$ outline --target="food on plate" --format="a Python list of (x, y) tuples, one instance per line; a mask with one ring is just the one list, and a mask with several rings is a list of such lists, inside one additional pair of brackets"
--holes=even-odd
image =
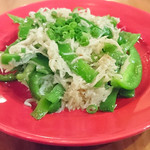
[(25, 101), (25, 105), (30, 105), (29, 102), (35, 99), (37, 103), (37, 106), (31, 114), (35, 119), (40, 119), (48, 113), (60, 112), (66, 108), (69, 110), (84, 109), (89, 113), (95, 113), (99, 110), (113, 112), (116, 106), (116, 100), (117, 96), (129, 97), (133, 97), (135, 93), (135, 89), (141, 81), (142, 71), (141, 59), (134, 45), (140, 39), (140, 34), (136, 34), (120, 30), (117, 26), (119, 19), (109, 15), (101, 17), (92, 15), (89, 9), (81, 9), (75, 8), (72, 12), (70, 9), (62, 8), (52, 9), (46, 8), (42, 8), (35, 12), (30, 12), (26, 18), (22, 18), (9, 14), (8, 15), (15, 23), (19, 24), (18, 39), (7, 47), (5, 51), (0, 53), (0, 67), (3, 72), (9, 72), (9, 74), (0, 74), (0, 81), (12, 81), (17, 80), (29, 88), (33, 98)]

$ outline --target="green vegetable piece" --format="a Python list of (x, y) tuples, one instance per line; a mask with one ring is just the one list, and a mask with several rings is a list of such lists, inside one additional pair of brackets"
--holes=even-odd
[(107, 27), (104, 27), (104, 29), (102, 29), (100, 36), (100, 37), (103, 36), (107, 36), (108, 39), (109, 37), (109, 39), (113, 37), (113, 35), (111, 29)]
[(79, 15), (79, 19), (82, 20), (86, 21), (89, 25), (97, 26), (94, 24), (94, 23), (80, 16)]
[(9, 64), (9, 62), (11, 62), (13, 60), (17, 61), (16, 62), (20, 61), (21, 57), (17, 54), (15, 54), (3, 53), (1, 56), (1, 63), (4, 64)]
[(117, 23), (116, 19), (115, 18), (110, 16), (111, 15), (107, 15), (107, 17), (110, 21), (112, 25), (113, 23), (114, 27), (116, 27)]
[(48, 29), (46, 32), (48, 36), (51, 40), (55, 40), (55, 34), (53, 30), (52, 29)]
[(132, 90), (136, 88), (139, 84), (141, 80), (142, 74), (142, 66), (140, 57), (137, 51), (134, 47), (130, 48), (129, 53), (129, 60), (127, 59), (122, 67), (123, 68), (125, 68), (119, 72), (122, 76), (122, 78), (116, 77), (113, 78), (111, 82), (111, 86), (112, 85), (115, 87), (124, 88), (122, 89)]
[(65, 18), (60, 17), (62, 18), (57, 18), (55, 24), (55, 26), (58, 26), (56, 27), (60, 26), (64, 26), (65, 24)]
[(93, 114), (97, 112), (98, 110), (98, 106), (94, 105), (89, 105), (86, 109), (87, 112), (91, 114)]
[(57, 12), (56, 11), (52, 11), (51, 14), (51, 15), (53, 18), (57, 18)]
[(77, 59), (77, 55), (73, 53), (73, 52), (69, 44), (58, 44), (59, 52), (59, 53), (66, 62), (72, 71), (76, 73), (76, 74), (80, 76), (88, 83), (92, 82), (97, 75), (99, 73), (96, 71), (87, 64), (84, 60), (80, 59), (76, 61), (73, 64), (72, 62), (76, 57)]
[(36, 71), (44, 74), (51, 74), (52, 72), (49, 66), (49, 62), (48, 58), (42, 55), (38, 55), (38, 56), (31, 59), (30, 62), (31, 63), (35, 65), (36, 65)]
[(107, 112), (113, 112), (115, 108), (116, 104), (115, 105), (117, 96), (119, 90), (115, 88), (114, 88), (110, 95), (109, 95), (105, 101), (100, 103), (100, 110), (103, 111), (107, 111), (105, 112), (109, 111)]
[(92, 27), (90, 32), (92, 36), (92, 37), (97, 38), (100, 36), (101, 32), (102, 32), (100, 28), (96, 27)]
[(135, 89), (131, 90), (120, 89), (119, 91), (119, 95), (123, 97), (130, 98), (131, 98), (135, 96)]
[(55, 85), (53, 89), (52, 88), (51, 92), (46, 94), (45, 98), (51, 102), (52, 103), (56, 103), (61, 99), (63, 95), (65, 90), (62, 85), (58, 84), (56, 85)]
[(119, 67), (123, 65), (127, 57), (127, 55), (117, 50), (117, 46), (109, 43), (105, 43), (103, 50), (104, 53), (106, 53), (114, 59), (116, 60), (116, 63), (115, 64)]
[(22, 73), (18, 73), (16, 77), (18, 81), (24, 82), (22, 81), (24, 81), (28, 82), (29, 78), (29, 76), (35, 69), (35, 65), (33, 64), (28, 64), (25, 68), (23, 72)]
[(41, 81), (42, 83), (41, 78), (45, 76), (44, 74), (36, 72), (32, 72), (34, 73), (30, 74), (29, 78), (29, 82), (28, 85), (29, 83), (29, 88), (33, 97), (34, 97), (38, 100), (41, 99), (42, 95), (41, 96), (39, 89), (40, 91)]
[(32, 30), (33, 26), (33, 22), (34, 22), (31, 18), (27, 17), (26, 16), (24, 23), (20, 24), (19, 29), (18, 35), (20, 39), (24, 40), (25, 39), (26, 39), (31, 28)]
[(61, 101), (58, 101), (60, 102), (50, 104), (48, 113), (53, 113), (57, 111), (61, 106)]
[(82, 46), (87, 46), (89, 44), (89, 40), (87, 36), (81, 36), (79, 40), (79, 44)]
[(61, 106), (61, 102), (60, 101), (57, 103), (53, 103), (53, 105), (50, 101), (46, 100), (43, 96), (43, 98), (41, 98), (33, 112), (32, 111), (31, 116), (38, 120), (45, 116), (47, 113), (52, 113), (57, 111)]
[(38, 12), (36, 13), (35, 14), (35, 18), (36, 18), (42, 23), (43, 23), (47, 22), (46, 17), (39, 12)]
[(33, 112), (32, 111), (31, 116), (38, 120), (45, 116), (48, 112), (51, 104), (52, 103), (44, 98), (41, 98)]
[(32, 28), (30, 26), (22, 25), (23, 26), (19, 26), (19, 33), (18, 34), (19, 38), (24, 39), (22, 40), (26, 39), (30, 29)]
[(77, 23), (73, 21), (74, 22), (70, 22), (69, 25), (70, 27), (74, 29), (76, 26), (77, 28)]
[(99, 88), (97, 87), (101, 87), (104, 83), (104, 78), (103, 78), (97, 82), (94, 87)]
[(63, 33), (62, 31), (63, 39), (69, 39), (70, 37), (70, 33), (66, 31), (64, 31)]
[(21, 24), (24, 23), (24, 18), (19, 17), (9, 14), (8, 15), (14, 22), (15, 23)]
[(123, 31), (119, 33), (118, 43), (120, 44), (122, 48), (125, 53), (132, 47), (133, 47), (135, 43), (139, 40), (140, 36), (140, 34), (135, 34), (128, 32)]
[(0, 74), (0, 81), (7, 82), (8, 81), (12, 81), (16, 80), (16, 74), (12, 73), (8, 74), (6, 74), (4, 75)]
[(21, 53), (25, 53), (26, 51), (26, 49), (25, 48), (21, 48)]
[(41, 46), (41, 44), (38, 43), (33, 46), (37, 49), (39, 49)]

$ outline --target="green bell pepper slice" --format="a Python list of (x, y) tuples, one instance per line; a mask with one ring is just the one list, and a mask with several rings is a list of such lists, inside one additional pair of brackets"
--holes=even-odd
[(40, 101), (39, 101), (37, 106), (33, 112), (30, 114), (36, 119), (40, 119), (46, 115), (47, 113), (51, 113), (55, 112), (61, 107), (61, 103), (60, 99), (61, 99), (64, 93), (64, 89), (60, 84), (56, 84), (58, 85), (55, 85), (53, 89), (49, 92), (43, 96), (41, 97)]
[(52, 113), (57, 111), (61, 106), (61, 101), (60, 101), (56, 103), (52, 103), (43, 97), (44, 98), (41, 98), (33, 112), (32, 111), (31, 116), (38, 120), (45, 116), (47, 113)]
[(19, 29), (18, 35), (19, 39), (25, 40), (27, 37), (30, 30), (31, 29), (33, 28), (33, 21), (34, 23), (33, 19), (29, 18), (31, 17), (26, 17), (24, 23), (20, 24)]
[(38, 55), (38, 56), (31, 59), (30, 62), (31, 63), (35, 64), (36, 66), (36, 71), (44, 74), (49, 74), (53, 73), (49, 66), (49, 62), (48, 58), (42, 55)]
[(8, 15), (14, 22), (15, 23), (21, 24), (24, 23), (24, 18), (22, 18), (17, 16), (11, 15), (13, 14), (8, 14)]
[(58, 44), (59, 52), (59, 53), (66, 62), (71, 70), (75, 73), (83, 78), (87, 83), (91, 83), (97, 75), (99, 73), (96, 71), (85, 62), (84, 60), (80, 59), (76, 61), (73, 64), (72, 61), (79, 56), (75, 55), (77, 54), (71, 54), (69, 53), (73, 53), (73, 52), (69, 44)]
[(21, 57), (17, 54), (15, 54), (3, 53), (1, 56), (1, 63), (4, 64), (9, 64), (9, 62), (11, 62), (13, 60), (17, 61), (16, 62), (20, 61)]
[(140, 57), (137, 51), (134, 47), (130, 48), (129, 53), (129, 61), (128, 58), (124, 64), (125, 65), (127, 65), (127, 67), (121, 66), (124, 68), (125, 68), (123, 72), (121, 69), (120, 73), (122, 76), (122, 78), (116, 77), (113, 78), (111, 82), (111, 85), (115, 87), (122, 88), (128, 90), (132, 90), (136, 88), (139, 84), (141, 80), (142, 74), (142, 66)]
[(31, 116), (38, 120), (45, 116), (47, 114), (49, 110), (49, 108), (51, 104), (51, 102), (47, 100), (43, 97), (44, 98), (41, 98), (33, 112), (32, 111)]
[(61, 84), (56, 84), (58, 85), (55, 85), (53, 89), (52, 88), (51, 92), (46, 94), (45, 97), (47, 100), (48, 100), (52, 103), (56, 103), (61, 99), (63, 95), (65, 90)]
[(23, 72), (17, 74), (16, 79), (17, 77), (17, 80), (22, 82), (25, 81), (28, 83), (29, 77), (29, 76), (35, 69), (35, 65), (33, 64), (27, 64), (27, 65), (24, 70)]
[(105, 112), (109, 111), (107, 112), (113, 112), (114, 110), (115, 109), (117, 96), (119, 89), (115, 88), (114, 88), (110, 95), (109, 95), (105, 101), (100, 103), (100, 105), (99, 109), (102, 111), (107, 111)]
[(141, 35), (139, 34), (135, 34), (128, 32), (123, 31), (119, 33), (118, 43), (122, 48), (125, 54), (131, 47), (135, 46), (134, 45), (139, 39)]
[(129, 98), (131, 98), (135, 96), (135, 89), (131, 90), (120, 89), (118, 94), (120, 95), (118, 96)]
[(124, 63), (127, 57), (127, 54), (122, 53), (121, 51), (117, 50), (117, 46), (109, 43), (105, 43), (103, 48), (103, 52), (106, 53), (114, 59), (116, 60), (116, 63), (115, 64), (120, 68)]
[(39, 12), (38, 12), (36, 13), (35, 14), (35, 18), (36, 18), (42, 23), (43, 23), (47, 22), (46, 17)]
[(50, 104), (48, 113), (53, 113), (57, 111), (61, 106), (61, 101), (56, 102), (58, 103), (54, 103)]
[(31, 92), (32, 96), (38, 100), (40, 100), (42, 96), (42, 94), (41, 96), (39, 89), (40, 91), (40, 87), (42, 83), (40, 82), (42, 82), (41, 79), (41, 78), (45, 76), (46, 75), (41, 73), (35, 72), (33, 72), (29, 77), (29, 81), (28, 85), (29, 83), (29, 88)]
[(8, 81), (12, 81), (16, 80), (16, 74), (15, 73), (12, 73), (4, 75), (0, 74), (0, 81), (7, 82)]

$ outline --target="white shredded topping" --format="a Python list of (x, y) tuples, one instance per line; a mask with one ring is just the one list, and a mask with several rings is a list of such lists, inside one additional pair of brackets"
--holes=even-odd
[(24, 101), (24, 105), (29, 106), (27, 107), (32, 107), (31, 102), (35, 102), (37, 101), (33, 98), (30, 98)]

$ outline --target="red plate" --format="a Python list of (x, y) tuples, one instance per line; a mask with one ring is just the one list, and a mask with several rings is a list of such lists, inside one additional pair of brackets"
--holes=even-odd
[[(41, 2), (19, 8), (14, 10), (9, 13), (23, 17), (27, 16), (30, 11), (35, 11), (42, 7), (47, 7), (51, 8), (64, 7), (73, 9), (75, 7), (80, 6), (85, 8), (89, 7), (94, 15), (105, 15), (109, 14), (121, 19), (119, 26), (123, 29), (135, 33), (141, 33), (142, 40), (136, 45), (136, 47), (141, 57), (143, 66), (143, 75), (141, 84), (136, 90), (136, 95), (134, 98), (117, 100), (118, 105), (116, 109), (113, 113), (105, 113), (99, 112), (95, 114), (88, 114), (84, 111), (74, 111), (70, 112), (66, 111), (49, 115), (38, 121), (31, 117), (30, 114), (32, 112), (31, 108), (27, 107), (23, 103), (26, 98), (30, 97), (30, 93), (24, 86), (17, 82), (5, 83), (0, 83), (0, 93), (7, 101), (4, 103), (0, 103), (0, 130), (11, 135), (28, 140), (41, 143), (54, 145), (77, 146), (83, 146), (101, 144), (119, 140), (139, 133), (149, 128), (150, 126), (150, 82), (149, 78), (150, 70), (150, 14), (128, 6), (112, 2), (96, 0), (91, 1), (91, 0), (53, 0), (49, 1)], [(17, 37), (17, 25), (12, 23), (6, 14), (0, 16), (1, 23), (0, 24), (0, 50), (4, 50), (6, 45), (7, 45), (14, 41)]]

